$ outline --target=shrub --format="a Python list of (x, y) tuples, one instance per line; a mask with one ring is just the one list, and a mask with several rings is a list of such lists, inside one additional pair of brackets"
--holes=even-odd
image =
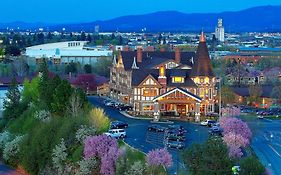
[(128, 175), (141, 175), (145, 174), (146, 166), (140, 161), (136, 161), (138, 162), (134, 162), (134, 163), (130, 168), (125, 174)]
[(45, 110), (40, 110), (42, 111), (36, 111), (35, 116), (35, 118), (43, 122), (47, 122), (50, 121), (51, 117), (51, 113), (49, 111)]
[(52, 152), (52, 157), (53, 165), (57, 170), (60, 173), (58, 174), (62, 174), (64, 169), (66, 159), (68, 155), (66, 146), (64, 140), (65, 139), (61, 139), (61, 143), (55, 146), (55, 147)]
[(108, 130), (110, 124), (110, 120), (109, 119), (106, 115), (103, 109), (99, 108), (95, 108), (91, 110), (90, 115), (90, 119), (91, 123), (92, 123), (99, 133), (101, 133)]
[(59, 142), (55, 139), (58, 132), (58, 130), (61, 126), (62, 124), (60, 121), (56, 120), (51, 120), (51, 122), (45, 123), (40, 123), (36, 126), (34, 128), (32, 131), (31, 130), (27, 136), (27, 137), (21, 145), (21, 149), (20, 164), (31, 174), (38, 174), (40, 170), (44, 169), (48, 166), (52, 166), (52, 161), (51, 156), (52, 150), (55, 146)]
[(16, 163), (18, 156), (19, 150), (20, 152), (20, 147), (19, 145), (22, 141), (24, 137), (25, 136), (16, 136), (13, 140), (5, 144), (5, 146), (3, 152), (3, 156), (4, 160), (12, 164)]
[(13, 136), (10, 132), (6, 131), (5, 131), (1, 133), (0, 134), (0, 149), (3, 150), (4, 149), (6, 144), (11, 141), (12, 141), (13, 137)]
[(82, 159), (82, 160), (78, 162), (79, 168), (79, 169), (76, 175), (92, 175), (93, 173), (93, 171), (97, 171), (99, 168), (99, 162), (96, 157), (91, 157), (93, 158), (86, 159)]
[(19, 117), (8, 124), (8, 129), (11, 133), (18, 134), (26, 134), (30, 132), (34, 129), (34, 127), (38, 125), (39, 121), (34, 117), (35, 109), (31, 108), (29, 108), (29, 109), (23, 112), (20, 117)]
[(78, 142), (83, 143), (86, 137), (95, 135), (96, 131), (94, 127), (90, 126), (83, 125), (77, 130), (76, 135), (75, 137)]
[(265, 167), (260, 163), (258, 159), (252, 156), (245, 158), (240, 161), (240, 166), (241, 170), (240, 174), (243, 175), (262, 175), (265, 171)]
[(71, 155), (71, 161), (74, 163), (78, 162), (83, 156), (83, 145), (80, 145), (75, 148), (74, 149), (73, 153)]

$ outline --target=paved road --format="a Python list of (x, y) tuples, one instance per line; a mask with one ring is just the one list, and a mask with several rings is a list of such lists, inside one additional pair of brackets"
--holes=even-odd
[(17, 172), (15, 172), (17, 171), (1, 163), (0, 164), (0, 175), (21, 175)]
[(251, 117), (246, 117), (242, 115), (241, 118), (245, 120), (246, 120), (253, 132), (253, 137), (251, 145), (253, 149), (263, 164), (270, 170), (272, 174), (277, 175), (281, 175), (281, 125), (281, 121), (277, 120), (259, 119)]
[[(154, 141), (158, 139), (161, 140), (161, 135), (157, 136), (157, 135), (150, 136), (147, 132), (147, 126), (151, 124), (149, 120), (141, 120), (128, 118), (119, 113), (119, 111), (110, 107), (105, 107), (102, 103), (102, 99), (97, 97), (88, 97), (89, 101), (95, 106), (104, 108), (106, 113), (113, 119), (120, 120), (128, 123), (129, 125), (127, 132), (127, 137), (125, 141), (130, 145), (146, 153), (153, 149), (158, 148), (164, 147), (161, 141)], [(175, 124), (179, 124), (183, 126), (188, 132), (186, 136), (186, 141), (185, 143), (187, 147), (193, 143), (201, 143), (205, 141), (208, 137), (208, 132), (207, 128), (196, 124), (185, 122), (175, 122)], [(169, 168), (168, 170), (170, 174), (176, 173), (178, 168), (185, 168), (182, 162), (181, 157), (179, 152), (175, 150), (169, 150), (173, 157), (173, 163), (174, 161), (173, 167)], [(147, 136), (149, 141), (147, 143)], [(160, 124), (165, 126), (166, 124)], [(150, 140), (154, 140), (151, 143)]]

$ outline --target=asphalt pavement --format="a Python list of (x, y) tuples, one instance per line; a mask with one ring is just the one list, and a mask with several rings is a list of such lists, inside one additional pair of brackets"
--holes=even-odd
[[(152, 124), (150, 120), (141, 120), (129, 118), (124, 116), (125, 115), (120, 114), (119, 110), (115, 109), (111, 107), (107, 107), (103, 105), (103, 99), (95, 96), (91, 97), (88, 97), (89, 101), (95, 106), (103, 108), (108, 116), (112, 119), (117, 120), (123, 121), (129, 124), (129, 126), (127, 129), (127, 136), (125, 140), (128, 144), (135, 148), (147, 153), (151, 150), (158, 148), (163, 148), (164, 146), (163, 142), (161, 142), (162, 136), (153, 136), (153, 139), (149, 139), (150, 135), (147, 131), (147, 127)], [(201, 143), (205, 141), (208, 137), (208, 128), (200, 125), (196, 123), (182, 122), (174, 122), (174, 124), (179, 124), (183, 126), (187, 130), (185, 143), (186, 147), (190, 146), (193, 143)], [(168, 169), (169, 174), (176, 174), (178, 169), (185, 169), (184, 165), (181, 158), (181, 153), (175, 149), (168, 149), (171, 154), (172, 154), (173, 158), (173, 166)], [(166, 126), (170, 124), (161, 124), (159, 125)]]
[(20, 173), (19, 173), (14, 169), (13, 169), (8, 166), (1, 163), (0, 164), (0, 175), (20, 175)]
[(281, 175), (281, 121), (279, 120), (272, 120), (264, 118), (265, 119), (258, 119), (254, 116), (243, 116), (242, 114), (241, 118), (247, 121), (247, 122), (251, 129), (253, 133), (253, 137), (252, 139), (251, 146), (255, 152), (259, 159), (265, 167), (269, 169), (273, 175)]

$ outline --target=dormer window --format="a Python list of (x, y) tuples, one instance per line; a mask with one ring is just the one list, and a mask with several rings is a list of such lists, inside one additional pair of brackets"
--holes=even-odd
[(172, 82), (175, 83), (184, 83), (184, 77), (172, 77)]

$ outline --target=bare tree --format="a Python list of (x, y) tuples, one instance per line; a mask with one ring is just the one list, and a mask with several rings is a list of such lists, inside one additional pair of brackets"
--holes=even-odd
[(78, 94), (74, 92), (70, 98), (69, 103), (68, 111), (71, 116), (73, 117), (77, 117), (81, 111), (82, 109), (83, 104), (81, 98)]
[(20, 57), (16, 58), (13, 64), (13, 72), (17, 74), (16, 75), (23, 77), (27, 75), (28, 73), (29, 67), (24, 58), (23, 57)]

